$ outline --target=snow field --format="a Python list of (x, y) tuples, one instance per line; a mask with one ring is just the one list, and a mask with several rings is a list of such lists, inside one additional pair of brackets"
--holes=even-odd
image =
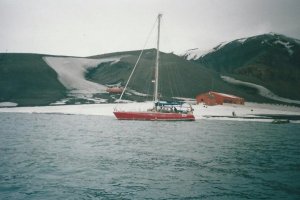
[(86, 80), (85, 75), (88, 69), (96, 68), (99, 64), (107, 62), (111, 62), (115, 63), (119, 61), (122, 57), (117, 57), (98, 59), (83, 58), (65, 57), (44, 57), (45, 62), (52, 68), (57, 72), (59, 81), (72, 93), (76, 94), (94, 93), (98, 93), (105, 92), (106, 86)]

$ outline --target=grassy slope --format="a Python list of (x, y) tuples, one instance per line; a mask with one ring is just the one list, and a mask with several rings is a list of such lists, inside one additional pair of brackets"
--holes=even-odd
[[(219, 72), (230, 75), (239, 79), (265, 85), (272, 83), (270, 80), (275, 76), (271, 75), (266, 81), (262, 80), (266, 77), (268, 70), (262, 72), (263, 77), (248, 75), (259, 72), (268, 67), (262, 66), (262, 61), (268, 60), (273, 61), (273, 58), (268, 58), (269, 55), (263, 50), (257, 54), (257, 50), (250, 49), (246, 54), (240, 55), (236, 52), (232, 57), (224, 57), (211, 58), (214, 65), (204, 67), (204, 63), (199, 63), (186, 60), (173, 54), (160, 53), (160, 69), (159, 90), (163, 98), (167, 99), (172, 96), (177, 97), (187, 97), (194, 98), (198, 94), (212, 90), (231, 94), (243, 97), (248, 101), (263, 102), (275, 102), (258, 95), (255, 90), (240, 86), (231, 85), (223, 81), (219, 76)], [(33, 54), (0, 54), (0, 102), (5, 101), (15, 102), (22, 106), (37, 105), (46, 105), (64, 97), (66, 92), (65, 88), (57, 79), (57, 74), (42, 59), (43, 55)], [(90, 70), (86, 77), (90, 80), (103, 84), (114, 84), (120, 82), (124, 86), (141, 51), (129, 51), (89, 57), (92, 58), (102, 58), (114, 56), (127, 55), (120, 60), (117, 64), (103, 63), (96, 68)], [(152, 93), (154, 84), (150, 82), (154, 78), (155, 52), (154, 48), (145, 51), (129, 85), (130, 88), (142, 93)], [(300, 79), (291, 65), (291, 70), (276, 71), (278, 78), (276, 82), (282, 91), (286, 91), (290, 95), (288, 87), (292, 84), (294, 88), (299, 88), (298, 85)], [(235, 66), (228, 71), (226, 63), (231, 63), (230, 66)], [(284, 79), (281, 77), (294, 77), (294, 79)], [(245, 57), (253, 54), (252, 58), (245, 59)], [(220, 69), (215, 69), (214, 66), (220, 66)], [(283, 73), (289, 73), (285, 76)]]
[(56, 72), (45, 63), (42, 59), (43, 55), (35, 54), (29, 54), (8, 53), (4, 54), (0, 54), (0, 101), (9, 101), (18, 103), (20, 106), (39, 105), (46, 105), (62, 98), (65, 96), (65, 89), (61, 83), (57, 80), (57, 76)]
[[(255, 91), (248, 88), (235, 86), (227, 83), (222, 80), (217, 72), (206, 68), (200, 64), (186, 60), (173, 54), (160, 53), (160, 67), (159, 90), (163, 98), (167, 99), (172, 96), (175, 97), (186, 97), (195, 98), (196, 95), (211, 90), (237, 95), (245, 98), (250, 101), (263, 102), (269, 102), (271, 101), (257, 95)], [(120, 62), (116, 64), (106, 63), (100, 65), (96, 68), (92, 70), (87, 74), (87, 78), (93, 81), (103, 84), (114, 84), (120, 82), (124, 86), (137, 59), (139, 52), (135, 51), (119, 53), (104, 55), (106, 56), (129, 55), (126, 57), (122, 58)], [(142, 93), (152, 93), (153, 89), (153, 85), (151, 82), (154, 72), (153, 66), (155, 65), (155, 50), (151, 49), (145, 51), (129, 85), (130, 88)], [(98, 58), (102, 56), (93, 56), (93, 58)]]

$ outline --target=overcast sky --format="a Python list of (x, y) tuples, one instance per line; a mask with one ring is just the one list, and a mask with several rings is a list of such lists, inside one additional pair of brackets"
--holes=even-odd
[[(161, 50), (165, 52), (178, 52), (197, 47), (204, 50), (209, 49), (224, 41), (228, 41), (244, 37), (271, 32), (280, 33), (292, 37), (300, 39), (300, 0), (0, 0), (0, 52), (23, 52), (78, 56), (88, 56), (106, 53), (122, 51), (142, 49), (142, 48), (159, 12), (163, 14), (161, 30)], [(155, 47), (155, 37), (154, 33), (147, 48)]]

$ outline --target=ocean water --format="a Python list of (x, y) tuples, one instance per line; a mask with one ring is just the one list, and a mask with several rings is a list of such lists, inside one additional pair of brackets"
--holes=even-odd
[(153, 122), (119, 121), (111, 117), (74, 115), (0, 113), (0, 199), (96, 199), (300, 199), (300, 124), (276, 124), (257, 122), (199, 120), (195, 122)]

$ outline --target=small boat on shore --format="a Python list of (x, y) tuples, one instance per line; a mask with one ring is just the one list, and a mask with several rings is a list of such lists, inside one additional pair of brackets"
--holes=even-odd
[(121, 87), (110, 87), (106, 89), (107, 92), (111, 94), (121, 94), (123, 92), (123, 88)]

